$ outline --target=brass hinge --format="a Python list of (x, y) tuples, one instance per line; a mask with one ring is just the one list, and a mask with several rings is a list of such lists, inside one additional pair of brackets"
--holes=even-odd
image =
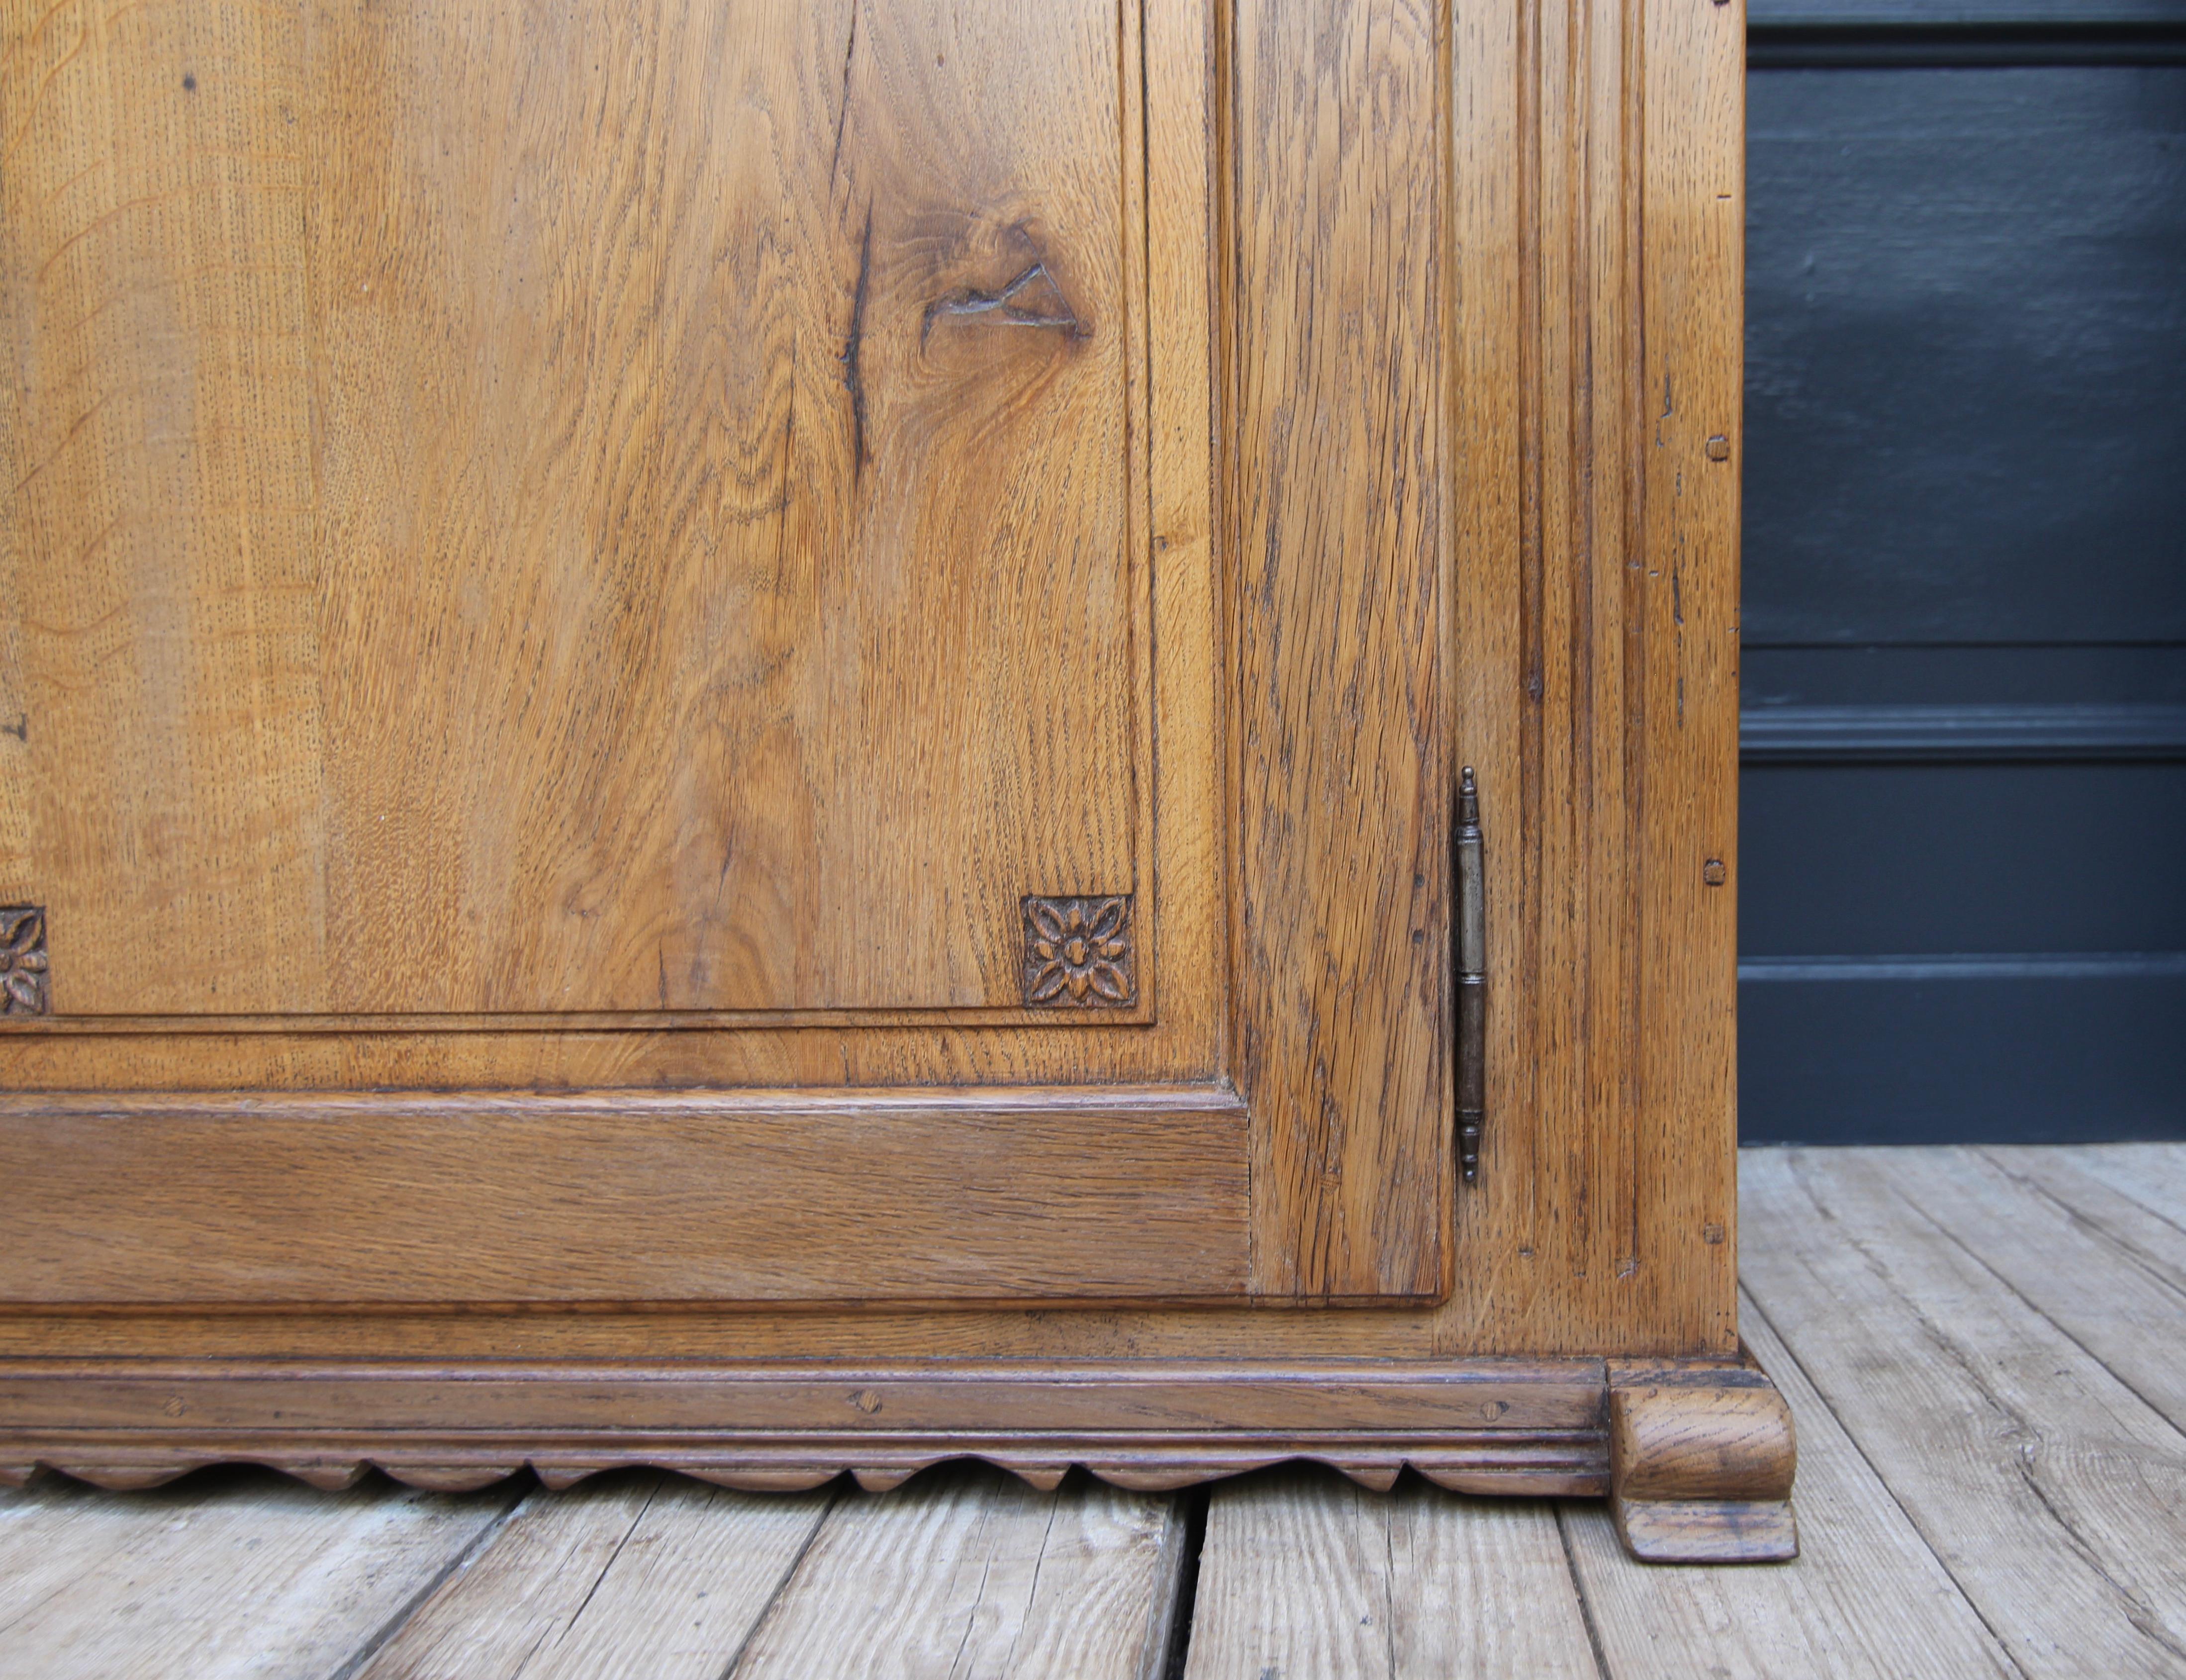
[(1483, 838), (1474, 770), (1470, 765), (1462, 770), (1459, 789), (1454, 848), (1457, 888), (1456, 949), (1456, 1067), (1458, 1153), (1462, 1179), (1469, 1184), (1477, 1182), (1485, 1106), (1486, 1061), (1485, 1025), (1486, 949)]

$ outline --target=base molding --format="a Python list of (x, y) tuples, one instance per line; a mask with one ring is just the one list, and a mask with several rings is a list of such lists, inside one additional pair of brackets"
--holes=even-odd
[(978, 1458), (1048, 1488), (1077, 1466), (1120, 1487), (1170, 1489), (1296, 1459), (1321, 1462), (1372, 1488), (1387, 1489), (1407, 1467), (1442, 1487), (1477, 1495), (1613, 1498), (1626, 1543), (1641, 1557), (1710, 1559), (1789, 1555), (1757, 1505), (1789, 1496), (1789, 1413), (1776, 1433), (1767, 1405), (1783, 1403), (1756, 1366), (1719, 1360), (1629, 1365), (1599, 1359), (1097, 1364), (915, 1362), (881, 1365), (519, 1364), (0, 1359), (0, 1481), (18, 1484), (43, 1469), (115, 1489), (150, 1487), (214, 1463), (260, 1463), (325, 1488), (345, 1487), (374, 1468), (409, 1485), (448, 1491), (481, 1487), (528, 1468), (554, 1488), (612, 1468), (647, 1465), (748, 1490), (808, 1488), (848, 1472), (865, 1488), (883, 1490), (945, 1459)]
[(109, 1433), (82, 1431), (70, 1439), (0, 1443), (0, 1481), (18, 1486), (41, 1468), (109, 1488), (148, 1488), (214, 1463), (256, 1463), (328, 1489), (348, 1487), (373, 1469), (411, 1486), (451, 1492), (481, 1487), (529, 1468), (549, 1487), (563, 1488), (605, 1470), (638, 1466), (670, 1470), (734, 1488), (781, 1492), (817, 1487), (846, 1472), (869, 1492), (893, 1488), (926, 1467), (952, 1459), (978, 1458), (1047, 1490), (1076, 1466), (1119, 1487), (1150, 1490), (1181, 1487), (1298, 1459), (1326, 1464), (1376, 1491), (1387, 1491), (1406, 1467), (1453, 1491), (1510, 1496), (1600, 1497), (1608, 1483), (1599, 1438), (1533, 1435), (1506, 1440), (1483, 1439), (1485, 1431), (1378, 1441), (1353, 1434), (1305, 1436), (1118, 1433), (860, 1436), (821, 1434), (709, 1441), (635, 1434), (530, 1441), (503, 1433), (489, 1437), (422, 1434), (408, 1441), (285, 1436), (177, 1437), (156, 1448)]

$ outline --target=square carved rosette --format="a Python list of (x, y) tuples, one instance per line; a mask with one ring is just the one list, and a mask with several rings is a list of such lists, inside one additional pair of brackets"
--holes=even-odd
[(1023, 999), (1030, 1008), (1120, 1008), (1131, 1006), (1136, 997), (1135, 935), (1131, 894), (1066, 897), (1027, 896), (1021, 900), (1023, 928)]
[(45, 909), (38, 905), (0, 905), (0, 1015), (42, 1016), (50, 1013), (50, 994)]

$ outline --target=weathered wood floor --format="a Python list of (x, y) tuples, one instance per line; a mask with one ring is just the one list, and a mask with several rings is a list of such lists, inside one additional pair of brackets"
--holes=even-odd
[(253, 1471), (210, 1471), (152, 1494), (115, 1495), (56, 1481), (0, 1498), (0, 1676), (553, 1677), (955, 1676), (1427, 1677), (2186, 1676), (2186, 1145), (2091, 1148), (1750, 1152), (1743, 1169), (1746, 1331), (1798, 1415), (1802, 1560), (1775, 1569), (1648, 1569), (1624, 1559), (1599, 1507), (1469, 1501), (1410, 1481), (1383, 1498), (1316, 1470), (1274, 1470), (1219, 1487), (1209, 1499), (1129, 1494), (1075, 1479), (1051, 1496), (970, 1466), (931, 1471), (894, 1493), (749, 1497), (654, 1474), (618, 1474), (554, 1496), (526, 1481), (473, 1496), (429, 1496), (383, 1484), (328, 1496)]

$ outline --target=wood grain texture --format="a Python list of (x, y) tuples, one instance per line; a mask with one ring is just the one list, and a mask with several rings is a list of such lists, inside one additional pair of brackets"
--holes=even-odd
[(1611, 1429), (1613, 1471), (1621, 1496), (1634, 1499), (1718, 1497), (1776, 1500), (1788, 1497), (1795, 1464), (1794, 1427), (1791, 1412), (1773, 1385), (1732, 1387), (1624, 1380), (1612, 1366)]
[[(2186, 1195), (2180, 1195), (2175, 1149), (2144, 1146), (2113, 1151), (1920, 1149), (1877, 1161), (1869, 1156), (1847, 1163), (1876, 1194), (1894, 1193), (1909, 1197), (1954, 1240), (2180, 1430), (2186, 1431), (2186, 1339), (2178, 1332), (2186, 1318)], [(2141, 1200), (2119, 1193), (2104, 1181), (2115, 1163)]]
[(529, 1496), (468, 1568), (446, 1578), (359, 1670), (359, 1680), (416, 1680), (459, 1675), (469, 1680), (570, 1680), (614, 1673), (671, 1680), (715, 1680), (726, 1672), (810, 1544), (836, 1497), (827, 1493), (760, 1497), (729, 1492), (652, 1472), (612, 1476), (570, 1492)]
[(2063, 1181), (2067, 1186), (2091, 1181), (2108, 1187), (2117, 1196), (2166, 1224), (2176, 1225), (2186, 1201), (2186, 1161), (2174, 1145), (2154, 1144), (2082, 1147), (2065, 1151), (2043, 1150), (2012, 1151), (1993, 1149), (1985, 1152), (1999, 1162), (2061, 1161), (2066, 1170)]
[(1334, 5), (1242, 4), (1235, 9), (1230, 80), (1234, 240), (1230, 255), (1234, 428), (1228, 439), (1239, 872), (1237, 1078), (1263, 1119), (1255, 1157), (1258, 1291), (1311, 1297), (1383, 1293), (1393, 1279), (1438, 1291), (1447, 1281), (1443, 1229), (1449, 1201), (1447, 783), (1441, 687), (1446, 504), (1442, 311), (1446, 44), (1440, 9), (1419, 0), (1345, 0)]
[(840, 1673), (905, 1677), (989, 1674), (1155, 1680), (1162, 1674), (1183, 1563), (1184, 1515), (1174, 1500), (1096, 1487), (1042, 1493), (984, 1469), (955, 1466), (899, 1497), (844, 1500), (830, 1511), (816, 1539), (733, 1667), (742, 1679)]
[[(0, 1375), (8, 1429), (148, 1431), (181, 1388), (192, 1426), (216, 1434), (249, 1429), (270, 1386), (287, 1381), (287, 1423), (299, 1430), (348, 1434), (359, 1430), (490, 1434), (502, 1431), (608, 1432), (648, 1425), (664, 1436), (718, 1435), (737, 1428), (779, 1435), (841, 1429), (881, 1444), (900, 1432), (937, 1434), (950, 1424), (995, 1435), (1208, 1436), (1225, 1430), (1242, 1443), (1258, 1445), (1286, 1428), (1366, 1442), (1407, 1436), (1567, 1437), (1594, 1452), (1597, 1476), (1606, 1378), (1601, 1361), (1485, 1360), (1416, 1369), (1384, 1360), (1263, 1365), (1176, 1361), (1066, 1364), (929, 1360), (693, 1365), (504, 1363), (497, 1369), (381, 1361), (300, 1365), (197, 1361), (12, 1362)], [(633, 1415), (631, 1395), (651, 1387), (650, 1419)], [(444, 1413), (451, 1390), (461, 1401), (458, 1414)], [(72, 1376), (75, 1392), (46, 1378)]]
[(1232, 1095), (1178, 1090), (872, 1093), (274, 1097), (271, 1099), (0, 1096), (0, 1169), (14, 1198), (0, 1288), (9, 1306), (79, 1304), (472, 1303), (1239, 1296), (1246, 1287), (1248, 1235), (1245, 1113)]
[(0, 879), (36, 882), (71, 952), (59, 1008), (77, 1015), (250, 1015), (1014, 1005), (1020, 893), (1131, 891), (1144, 826), (1148, 680), (1141, 429), (1128, 422), (1135, 324), (1124, 291), (1143, 145), (1124, 137), (1126, 37), (1114, 0), (1073, 0), (1030, 21), (1005, 8), (663, 2), (603, 29), (586, 8), (534, 15), (487, 5), (317, 8), (276, 19), (245, 5), (141, 8), (115, 28), (88, 5), (12, 7), (5, 20), (9, 405), (11, 682), (31, 722)]
[(1747, 1215), (1771, 1232), (1746, 1257), (1748, 1287), (1790, 1349), (2022, 1674), (2077, 1676), (2174, 1673), (2186, 1649), (2186, 1588), (2169, 1562), (2186, 1544), (2186, 1438), (1901, 1192), (1873, 1177), (1897, 1152), (1768, 1151), (1748, 1155), (1743, 1173)]
[[(321, 453), (324, 542), (378, 543), (359, 560), (407, 574), (432, 610), (412, 623), (376, 596), (296, 657), (414, 656), (444, 693), (344, 690), (359, 730), (321, 748), (389, 796), (423, 852), (379, 857), (358, 893), (418, 862), (426, 912), (471, 896), (541, 911), (547, 925), (422, 935), (518, 946), (575, 986), (535, 1013), (416, 1014), (445, 983), (507, 991), (512, 973), (447, 978), (372, 937), (414, 938), (415, 915), (355, 927), (379, 971), (416, 971), (376, 1008), (351, 995), (337, 1015), (136, 1015), (128, 1037), (64, 1004), (48, 1035), (0, 1038), (8, 1082), (50, 1089), (1017, 1083), (1218, 1078), (1225, 986), (1211, 441), (1212, 44), (1204, 7), (1157, 8), (1079, 6), (1056, 41), (971, 15), (893, 8), (853, 39), (852, 10), (662, 2), (631, 26), (623, 59), (585, 62), (580, 14), (527, 34), (507, 19), (465, 31), (461, 52), (433, 47), (457, 15), (412, 6), (241, 43), (321, 102), (283, 104), (299, 148), (366, 126), (367, 143), (312, 163), (300, 197), (345, 209), (342, 286), (317, 277), (311, 352), (388, 400), (339, 417), (386, 451)], [(884, 893), (821, 919), (795, 880), (830, 840), (795, 812), (822, 792), (857, 871), (912, 870), (920, 893), (986, 861), (967, 853), (906, 865), (921, 844), (873, 755), (914, 743), (902, 777), (961, 804), (944, 827), (1010, 826), (1073, 868), (1119, 857), (1161, 903), (1141, 907), (1142, 1034), (1027, 1030), (1017, 996), (1017, 895), (1085, 889), (1085, 881), (995, 881), (925, 926)], [(803, 449), (854, 425), (845, 350), (866, 241), (848, 222), (858, 190), (910, 216), (868, 273), (857, 383), (905, 468), (850, 473), (862, 507), (948, 502), (968, 535), (904, 554), (908, 529), (821, 529), (776, 501), (793, 407)], [(166, 108), (165, 36), (102, 37), (73, 4), (20, 20), (31, 98), (49, 46), (59, 80), (126, 123), (139, 82)], [(699, 997), (740, 965), (751, 983), (814, 985), (826, 949), (872, 974), (950, 971), (946, 1010), (853, 1008), (855, 988), (756, 1015)], [(509, 662), (539, 655), (518, 714), (466, 709), (446, 738), (400, 739), (372, 717), (510, 697), (513, 676), (459, 662), (516, 622)], [(919, 732), (893, 682), (952, 708), (1000, 684), (1011, 692), (947, 736)], [(652, 756), (528, 765), (478, 747), (477, 735), (556, 754), (609, 737)], [(567, 168), (597, 226), (524, 196), (530, 166)], [(602, 113), (615, 102), (619, 148), (575, 151), (550, 112)], [(534, 798), (510, 832), (450, 837), (486, 793)], [(861, 616), (816, 654), (796, 652), (804, 598)], [(989, 986), (956, 939), (984, 893), (1003, 912), (980, 938), (1002, 958)], [(460, 468), (515, 525), (560, 547), (519, 554), (451, 476)], [(295, 829), (302, 857), (375, 847), (376, 809), (329, 838)], [(987, 662), (949, 689), (916, 636), (939, 614), (942, 648)], [(488, 843), (582, 879), (468, 872)], [(646, 847), (727, 848), (737, 853), (685, 881)], [(134, 632), (119, 619), (88, 682), (126, 677)], [(13, 789), (0, 804), (0, 844), (42, 847)], [(431, 454), (397, 425), (414, 398), (452, 441)], [(449, 581), (417, 528), (429, 522), (479, 576)], [(464, 336), (472, 361), (440, 361), (412, 316)], [(48, 140), (31, 126), (8, 180), (36, 186)], [(792, 538), (888, 561), (861, 571), (813, 561)], [(1002, 260), (1047, 234), (1057, 244), (1040, 279)], [(633, 797), (607, 824), (570, 804), (609, 787)], [(378, 351), (425, 359), (417, 385), (387, 384)], [(720, 819), (747, 786), (768, 796), (731, 837)], [(490, 784), (405, 783), (382, 759)], [(1011, 617), (995, 619), (987, 563), (1009, 568)], [(455, 410), (494, 405), (500, 432), (474, 437)], [(676, 927), (630, 918), (687, 890)], [(17, 682), (20, 636), (7, 629), (0, 682)], [(336, 1005), (283, 981), (283, 1010)], [(1057, 324), (1050, 282), (1064, 295), (1088, 337)], [(825, 501), (832, 481), (791, 473), (797, 496)], [(324, 930), (289, 916), (283, 937), (311, 947)], [(698, 179), (748, 186), (724, 201), (690, 189)], [(84, 472), (122, 472), (126, 437)], [(503, 134), (481, 110), (524, 96)], [(605, 986), (625, 994), (603, 1013), (578, 994)], [(1051, 456), (1069, 469), (1051, 484), (1026, 480)], [(0, 549), (30, 564), (11, 516)], [(319, 381), (321, 409), (349, 387)]]
[(1789, 1500), (1796, 1463), (1793, 1418), (1780, 1393), (1751, 1368), (1724, 1371), (1656, 1369), (1643, 1363), (1611, 1362), (1609, 1436), (1611, 1516), (1630, 1553), (1642, 1561), (1673, 1563), (1759, 1563), (1786, 1561), (1798, 1555), (1796, 1526)]
[[(1403, 1151), (1447, 1146), (1446, 832), (1453, 760), (1479, 764), (1489, 862), (1489, 1132), (1482, 1195), (1460, 1199), (1454, 1274), (1473, 1277), (1437, 1326), (1443, 1347), (1578, 1347), (1600, 1324), (1634, 1348), (1727, 1352), (1735, 1346), (1735, 807), (1742, 21), (1738, 8), (1458, 6), (1449, 18), (1393, 1), (1329, 10), (1240, 9), (1231, 63), (1234, 177), (1231, 506), (1244, 923), (1239, 932), (1240, 1086), (1270, 1059), (1314, 1068), (1314, 1104), (1286, 1090), (1267, 1114), (1255, 1178), (1298, 1246), (1255, 1257), (1262, 1288), (1329, 1293), (1382, 1211), (1425, 1200), (1431, 1184)], [(1347, 720), (1339, 750), (1304, 738), (1299, 718), (1326, 708)], [(1398, 243), (1441, 224), (1432, 260), (1398, 260)], [(1448, 412), (1415, 406), (1410, 380), (1432, 369)], [(1450, 54), (1449, 115), (1425, 78)], [(1447, 557), (1448, 575), (1405, 569), (1427, 550)], [(1404, 938), (1437, 959), (1424, 976), (1408, 966)], [(1403, 1061), (1394, 1069), (1350, 1048), (1380, 1043)], [(1345, 120), (1370, 86), (1373, 120)], [(1432, 1189), (1449, 1196), (1448, 1162), (1438, 1153)], [(1252, 1000), (1283, 1000), (1264, 1025)]]
[[(1478, 766), (1488, 867), (1489, 1102), (1479, 1195), (1460, 1199), (1458, 1271), (1480, 1281), (1452, 1305), (1440, 1330), (1451, 1345), (1568, 1346), (1590, 1325), (1617, 1324), (1626, 1346), (1729, 1353), (1735, 1347), (1734, 1106), (1737, 467), (1708, 459), (1708, 439), (1738, 436), (1742, 8), (1588, 0), (1588, 4), (1457, 8), (1455, 251), (1452, 330), (1456, 481), (1455, 726), (1460, 759)], [(1707, 885), (1709, 860), (1724, 865), (1725, 886)]]
[(1644, 1563), (1670, 1565), (1783, 1564), (1796, 1559), (1799, 1553), (1796, 1517), (1789, 1500), (1690, 1498), (1681, 1499), (1629, 1499), (1611, 1496), (1611, 1514), (1617, 1530), (1631, 1556)]
[[(2053, 1149), (1991, 1149), (1981, 1151), (1989, 1161), (2030, 1190), (2069, 1209), (2081, 1232), (2099, 1239), (2109, 1256), (2124, 1255), (2136, 1274), (2126, 1290), (2118, 1290), (2149, 1311), (2159, 1310), (2159, 1301), (2140, 1291), (2142, 1280), (2151, 1280), (2186, 1296), (2186, 1155), (2171, 1144)], [(2088, 1302), (2072, 1315), (2077, 1333), (2088, 1308), (2102, 1303)]]
[(1903, 1510), (1752, 1303), (1740, 1313), (1746, 1336), (1788, 1402), (1798, 1424), (1801, 1558), (1794, 1568), (1646, 1566), (1628, 1556), (1606, 1508), (1567, 1504), (1559, 1519), (1609, 1673), (1620, 1676), (1704, 1674), (1734, 1680), (1824, 1674), (1848, 1680), (1900, 1680), (1900, 1677), (2008, 1677), (2016, 1671)]
[(158, 1493), (111, 1495), (56, 1482), (0, 1494), (0, 1672), (65, 1680), (77, 1677), (188, 1673), (194, 1677), (332, 1674), (389, 1628), (490, 1533), (514, 1493), (451, 1498), (373, 1485), (334, 1497), (252, 1471), (224, 1471)]
[(1219, 1487), (1210, 1504), (1185, 1675), (1191, 1680), (1263, 1680), (1270, 1674), (1332, 1679), (1518, 1676), (1592, 1680), (1599, 1674), (1552, 1509), (1462, 1498), (1413, 1481), (1385, 1496), (1363, 1492), (1325, 1473), (1289, 1469)]
[(308, 29), (300, 10), (159, 5), (109, 16), (90, 6), (14, 5), (0, 15), (0, 330), (6, 361), (0, 444), (9, 494), (0, 504), (0, 598), (10, 713), (24, 720), (0, 780), (0, 900), (46, 902), (70, 952), (54, 1007), (80, 1007), (122, 983), (143, 994), (307, 995), (317, 988), (328, 902), (317, 861), (327, 835), (315, 770), (323, 745), (311, 529), (315, 465), (310, 396), (309, 158), (295, 127), (311, 92), (300, 61)]

